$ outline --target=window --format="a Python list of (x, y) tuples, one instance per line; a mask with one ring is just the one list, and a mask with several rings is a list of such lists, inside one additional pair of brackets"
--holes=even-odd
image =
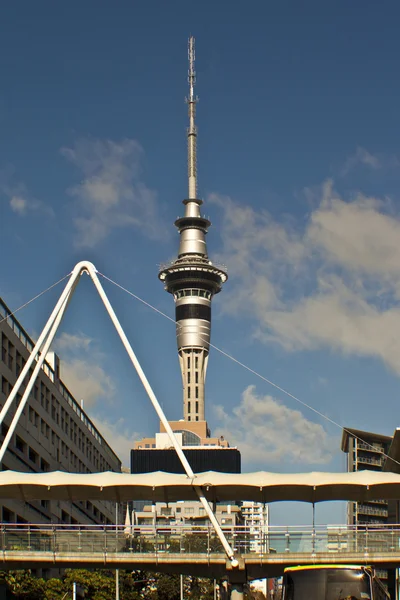
[(187, 359), (187, 368), (190, 369), (190, 355)]
[(184, 510), (185, 514), (194, 514), (194, 507), (185, 507)]
[(24, 453), (26, 449), (26, 443), (18, 436), (16, 436), (16, 447), (20, 452)]
[(198, 394), (198, 388), (196, 385), (195, 390), (195, 397), (198, 398), (199, 397)]
[(198, 371), (196, 371), (195, 374), (195, 383), (198, 384)]
[(189, 386), (188, 388), (188, 395), (187, 393), (188, 400), (191, 396), (191, 394), (190, 391), (191, 393), (191, 389)]
[(2, 393), (8, 397), (9, 391), (10, 384), (9, 383), (3, 375), (2, 380)]
[(195, 408), (195, 412), (198, 413), (199, 409), (199, 405), (198, 401), (196, 401)]
[(187, 375), (187, 383), (190, 384), (190, 377), (191, 375), (190, 370)]
[(188, 405), (188, 413), (192, 412), (191, 411), (191, 404), (189, 400)]
[(198, 369), (198, 356), (196, 356), (195, 359), (195, 369)]
[(8, 509), (4, 507), (3, 508), (3, 519), (2, 517), (3, 522), (13, 522), (14, 520), (14, 514)]
[(29, 459), (36, 464), (38, 463), (38, 454), (31, 448), (29, 448)]

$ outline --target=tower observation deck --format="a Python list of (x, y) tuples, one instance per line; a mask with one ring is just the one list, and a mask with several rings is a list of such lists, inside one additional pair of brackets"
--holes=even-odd
[(158, 278), (164, 283), (165, 290), (174, 296), (176, 311), (176, 330), (178, 351), (183, 383), (184, 421), (205, 421), (205, 382), (210, 343), (211, 325), (211, 304), (213, 296), (221, 291), (223, 283), (227, 280), (226, 268), (213, 264), (207, 255), (206, 234), (211, 224), (209, 220), (201, 215), (200, 208), (203, 202), (197, 196), (197, 129), (195, 124), (196, 106), (198, 99), (194, 93), (196, 79), (195, 66), (195, 39), (190, 36), (188, 44), (189, 69), (188, 73), (189, 93), (187, 100), (189, 119), (189, 126), (187, 131), (188, 145), (188, 198), (184, 200), (184, 216), (177, 219), (175, 223), (180, 235), (180, 243), (177, 259), (161, 267)]

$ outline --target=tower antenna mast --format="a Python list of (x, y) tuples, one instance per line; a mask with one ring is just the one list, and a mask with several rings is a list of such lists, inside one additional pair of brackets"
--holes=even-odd
[(185, 99), (188, 104), (189, 126), (187, 131), (188, 139), (188, 199), (197, 199), (197, 129), (195, 124), (196, 108), (196, 103), (198, 102), (198, 98), (194, 93), (194, 89), (196, 81), (195, 62), (195, 38), (191, 35), (188, 41), (188, 55), (189, 67), (188, 72), (189, 96)]

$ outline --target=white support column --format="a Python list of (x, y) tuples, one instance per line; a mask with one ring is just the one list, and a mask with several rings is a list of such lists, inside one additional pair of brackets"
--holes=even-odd
[(176, 451), (187, 476), (192, 479), (193, 487), (220, 540), (233, 568), (238, 567), (238, 562), (234, 557), (234, 553), (223, 532), (200, 486), (196, 486), (194, 482), (196, 477), (192, 470), (176, 437), (146, 377), (98, 278), (96, 269), (93, 264), (87, 261), (82, 261), (76, 265), (69, 280), (27, 361), (0, 414), (0, 425), (7, 413), (33, 362), (37, 360), (35, 367), (0, 450), (0, 463), (3, 458), (35, 381), (60, 324), (63, 316), (81, 275), (84, 271), (89, 274), (115, 327), (118, 334), (159, 418), (163, 424)]
[[(94, 265), (88, 262), (88, 271), (109, 315), (126, 350), (131, 361), (134, 366), (156, 412), (162, 423), (175, 449), (188, 477), (194, 480), (195, 476), (171, 427), (149, 383), (113, 309), (98, 278)], [(223, 532), (207, 500), (204, 495), (201, 487), (197, 486), (193, 482), (193, 487), (220, 540), (229, 559), (234, 568), (238, 567), (238, 562), (234, 557), (234, 553)]]
[(87, 270), (86, 265), (91, 263), (82, 262), (77, 264), (74, 269), (68, 282), (35, 345), (0, 413), (0, 424), (1, 424), (22, 384), (28, 374), (32, 364), (36, 360), (36, 364), (25, 390), (0, 449), (0, 464), (3, 459), (20, 417), (27, 402), (31, 391), (59, 326), (66, 309), (78, 282), (80, 276), (83, 271)]
[(0, 426), (25, 378), (28, 374), (32, 364), (40, 352), (42, 347), (57, 316), (65, 301), (74, 290), (77, 284), (77, 280), (80, 275), (83, 268), (82, 265), (87, 263), (78, 263), (75, 267), (68, 282), (47, 322), (18, 378), (3, 407), (0, 413)]

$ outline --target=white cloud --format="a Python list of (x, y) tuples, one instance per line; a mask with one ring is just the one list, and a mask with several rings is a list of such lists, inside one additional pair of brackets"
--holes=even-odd
[(93, 247), (107, 237), (112, 230), (124, 227), (140, 229), (146, 236), (153, 237), (164, 234), (158, 215), (156, 193), (145, 185), (141, 179), (141, 164), (143, 156), (143, 149), (135, 140), (127, 139), (117, 142), (109, 140), (81, 139), (71, 148), (63, 148), (61, 153), (81, 171), (83, 180), (68, 191), (78, 200), (75, 205), (76, 215), (74, 222), (76, 231), (76, 245), (80, 246)]
[(13, 211), (21, 215), (25, 215), (27, 212), (27, 200), (20, 196), (13, 196), (10, 200), (10, 206)]
[(257, 212), (251, 208), (239, 205), (230, 199), (214, 195), (210, 199), (223, 209), (223, 258), (233, 276), (226, 287), (224, 309), (242, 315), (243, 301), (247, 307), (247, 313), (256, 319), (255, 335), (262, 341), (279, 343), (288, 350), (329, 348), (346, 353), (377, 357), (400, 375), (400, 277), (400, 216), (395, 213), (390, 202), (357, 194), (347, 201), (334, 191), (332, 181), (326, 181), (320, 190), (318, 202), (301, 227), (294, 224), (277, 222), (264, 211)]
[(389, 200), (384, 201), (358, 194), (349, 203), (342, 200), (334, 190), (331, 181), (326, 181), (322, 187), (322, 197), (319, 207), (311, 213), (306, 233), (306, 238), (304, 242), (316, 249), (325, 251), (324, 260), (338, 264), (347, 269), (381, 277), (391, 277), (400, 273), (400, 217), (390, 213), (391, 208)]
[(290, 463), (324, 464), (332, 458), (332, 453), (337, 441), (330, 437), (321, 425), (312, 422), (305, 418), (299, 411), (288, 408), (269, 395), (261, 396), (256, 394), (255, 386), (250, 386), (243, 391), (240, 404), (233, 408), (232, 413), (228, 414), (222, 406), (216, 406), (215, 411), (221, 426), (215, 430), (215, 435), (225, 435), (231, 445), (237, 445), (240, 449), (244, 461), (250, 463), (258, 468), (268, 470), (270, 464), (284, 461)]
[(85, 408), (93, 406), (100, 399), (104, 399), (109, 402), (114, 396), (116, 389), (115, 385), (112, 379), (105, 370), (102, 365), (104, 357), (98, 350), (94, 340), (82, 333), (70, 334), (63, 332), (61, 336), (54, 341), (54, 349), (60, 355), (61, 361), (61, 378), (65, 384), (78, 401), (83, 399)]
[(72, 334), (66, 333), (68, 332), (63, 332), (60, 337), (55, 340), (55, 345), (58, 351), (75, 352), (82, 349), (87, 351), (93, 342), (92, 338), (82, 333)]
[(79, 401), (83, 399), (85, 409), (92, 406), (102, 398), (110, 401), (115, 393), (115, 386), (112, 379), (100, 365), (96, 364), (89, 360), (74, 358), (68, 359), (62, 360), (61, 369), (61, 378), (74, 396)]

